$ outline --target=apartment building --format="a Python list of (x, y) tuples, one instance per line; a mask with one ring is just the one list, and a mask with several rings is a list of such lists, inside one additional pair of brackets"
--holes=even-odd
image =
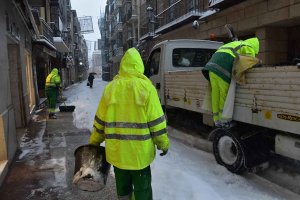
[(0, 113), (0, 184), (1, 184), (7, 172), (8, 165), (9, 165), (14, 157), (17, 147), (17, 133), (16, 129), (26, 126), (30, 119), (30, 115), (36, 104), (36, 97), (34, 81), (34, 74), (32, 69), (33, 46), (31, 38), (37, 32), (33, 28), (34, 25), (30, 19), (29, 5), (27, 1), (8, 1), (0, 0), (0, 14), (1, 12), (0, 23), (0, 46), (1, 50), (0, 59)]
[[(294, 59), (300, 56), (300, 40), (297, 36), (300, 28), (300, 1), (296, 0), (291, 1), (279, 0), (160, 0), (122, 0), (122, 7), (117, 0), (107, 0), (104, 22), (109, 25), (101, 27), (106, 33), (104, 46), (108, 51), (107, 55), (109, 61), (113, 63), (112, 77), (116, 74), (118, 62), (114, 55), (113, 51), (120, 46), (121, 39), (117, 40), (117, 36), (122, 30), (123, 36), (123, 52), (134, 45), (138, 47), (144, 61), (146, 60), (152, 47), (156, 44), (164, 40), (177, 39), (213, 39), (218, 41), (229, 42), (230, 40), (224, 28), (224, 24), (231, 24), (241, 40), (255, 36), (259, 38), (260, 42), (260, 50), (259, 57), (264, 63), (269, 65), (292, 64)], [(122, 28), (114, 19), (114, 14), (123, 12), (123, 24)], [(193, 20), (198, 20), (199, 28), (195, 30), (192, 26)]]
[(139, 0), (107, 0), (107, 4), (105, 10), (104, 16), (99, 20), (99, 26), (101, 34), (101, 49), (103, 52), (103, 59), (102, 59), (104, 71), (110, 74), (108, 79), (111, 80), (118, 72), (121, 59), (125, 51), (129, 48), (133, 47), (137, 45), (139, 40), (139, 22), (138, 18), (139, 14)]
[[(240, 39), (243, 39), (255, 36), (259, 38), (260, 42), (260, 51), (259, 58), (266, 64), (272, 65), (292, 63), (294, 58), (299, 57), (299, 47), (300, 49), (299, 37), (296, 36), (300, 27), (300, 1), (270, 0), (205, 0), (185, 0), (177, 1), (164, 0), (160, 1), (146, 1), (141, 12), (145, 12), (141, 15), (146, 15), (145, 7), (149, 5), (153, 8), (151, 19), (146, 23), (150, 24), (152, 20), (155, 25), (154, 31), (150, 29), (144, 35), (150, 34), (149, 31), (154, 36), (149, 39), (141, 38), (147, 44), (151, 43), (150, 48), (145, 45), (144, 50), (148, 52), (153, 45), (161, 41), (171, 39), (210, 39), (212, 35), (219, 41), (228, 42), (229, 39), (224, 28), (224, 24), (231, 24), (236, 31)], [(193, 29), (191, 24), (197, 18), (200, 25), (198, 29)]]
[[(73, 60), (77, 55), (69, 50), (75, 46), (73, 38), (70, 37), (70, 32), (69, 27), (72, 26), (70, 17), (71, 11), (70, 0), (0, 0), (0, 46), (1, 50), (0, 61), (0, 143), (0, 184), (1, 184), (7, 172), (8, 166), (14, 157), (17, 147), (17, 130), (26, 127), (35, 111), (45, 95), (45, 80), (51, 68), (58, 67), (62, 75), (62, 79), (65, 87), (71, 83), (69, 73), (73, 66)], [(81, 55), (78, 67), (81, 71), (81, 74), (86, 74), (88, 64), (87, 59), (87, 48), (83, 36), (79, 33), (79, 43), (78, 47)], [(82, 66), (79, 66), (81, 62)]]

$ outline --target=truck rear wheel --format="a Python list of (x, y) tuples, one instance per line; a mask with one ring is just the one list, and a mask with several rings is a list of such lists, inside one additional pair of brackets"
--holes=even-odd
[(229, 130), (218, 129), (215, 134), (214, 138), (213, 139), (213, 152), (216, 160), (218, 164), (225, 166), (228, 170), (234, 173), (240, 173), (244, 171), (245, 169), (244, 164), (245, 160), (245, 156), (243, 148), (241, 141), (237, 135), (231, 131)]

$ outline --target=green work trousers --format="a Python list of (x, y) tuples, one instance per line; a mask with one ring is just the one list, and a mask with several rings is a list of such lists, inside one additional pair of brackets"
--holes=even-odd
[[(117, 192), (119, 199), (144, 200), (152, 200), (152, 196), (151, 177), (151, 171), (150, 166), (140, 170), (126, 170), (120, 169), (114, 166), (114, 170), (116, 182)], [(133, 191), (134, 195), (132, 193)]]
[(46, 90), (45, 88), (48, 104), (48, 112), (50, 113), (54, 113), (56, 108), (57, 96), (57, 88), (55, 87), (46, 87)]
[(212, 104), (213, 118), (214, 122), (221, 121), (222, 121), (222, 116), (223, 110), (227, 95), (229, 87), (229, 83), (228, 83), (221, 78), (219, 76), (212, 72), (209, 72), (210, 84), (211, 84), (212, 92), (211, 91)]

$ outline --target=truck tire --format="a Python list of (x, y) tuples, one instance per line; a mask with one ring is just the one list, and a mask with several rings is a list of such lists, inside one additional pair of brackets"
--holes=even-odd
[(213, 152), (216, 160), (218, 164), (222, 165), (228, 169), (230, 171), (237, 174), (241, 173), (246, 170), (245, 169), (244, 164), (245, 160), (245, 156), (243, 146), (240, 139), (239, 138), (236, 134), (229, 129), (226, 130), (221, 129), (215, 130), (216, 131), (215, 135), (213, 139)]

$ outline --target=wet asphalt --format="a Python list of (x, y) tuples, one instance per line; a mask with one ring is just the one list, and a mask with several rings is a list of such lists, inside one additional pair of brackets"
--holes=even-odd
[(46, 111), (41, 109), (33, 118), (28, 127), (19, 134), (19, 146), (14, 160), (11, 164), (7, 175), (0, 189), (0, 200), (65, 200), (116, 200), (117, 198), (114, 177), (112, 169), (108, 177), (106, 187), (100, 191), (96, 192), (89, 192), (78, 189), (76, 185), (72, 184), (75, 165), (75, 159), (74, 152), (79, 146), (87, 144), (90, 134), (89, 130), (84, 130), (76, 128), (73, 124), (73, 118), (72, 113), (66, 112), (57, 112), (57, 119), (47, 119)]

